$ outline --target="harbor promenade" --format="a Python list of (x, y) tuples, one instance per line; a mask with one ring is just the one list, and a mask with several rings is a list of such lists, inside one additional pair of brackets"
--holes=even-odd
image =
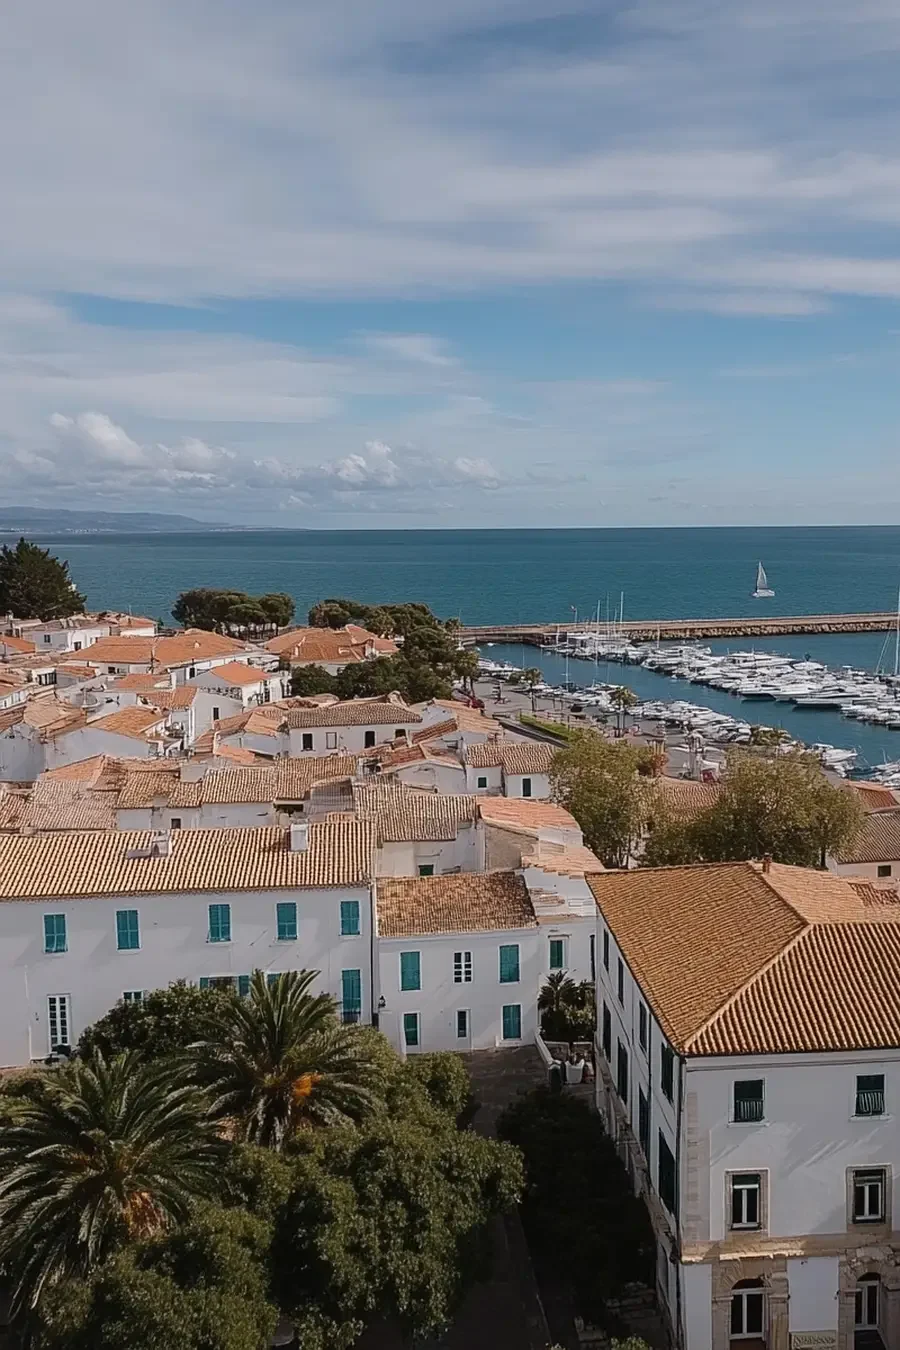
[[(637, 641), (667, 640), (671, 641), (718, 638), (772, 637), (795, 634), (831, 634), (888, 631), (897, 625), (897, 612), (859, 613), (701, 619), (624, 621), (615, 625), (615, 635)], [(563, 640), (576, 633), (606, 632), (606, 624), (591, 621), (582, 623), (561, 623), (504, 624), (461, 628), (461, 638), (464, 643), (476, 644), (489, 642), (506, 643), (524, 642), (533, 645), (541, 645), (555, 642), (558, 633)]]

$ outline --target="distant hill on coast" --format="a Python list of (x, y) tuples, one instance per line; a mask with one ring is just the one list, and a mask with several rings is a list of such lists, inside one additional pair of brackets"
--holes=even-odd
[(22, 506), (0, 508), (0, 532), (16, 534), (23, 533), (39, 534), (80, 533), (209, 531), (234, 530), (242, 527), (218, 523), (203, 522), (183, 515), (145, 512), (82, 511)]

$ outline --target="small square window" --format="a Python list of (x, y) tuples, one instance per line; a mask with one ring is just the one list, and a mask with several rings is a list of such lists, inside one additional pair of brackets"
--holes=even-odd
[(123, 992), (123, 1002), (126, 1004), (141, 1004), (144, 999), (144, 990), (128, 990)]
[(482, 775), (477, 777), (477, 789), (486, 789), (488, 786), (488, 781), (487, 776)]
[(639, 1005), (639, 1043), (642, 1049), (646, 1051), (648, 1047), (648, 1012), (645, 1004), (642, 1001)]
[(338, 739), (337, 732), (326, 732), (325, 740), (326, 748), (332, 750), (337, 749)]
[(884, 1222), (885, 1217), (886, 1172), (884, 1168), (854, 1171), (852, 1175), (852, 1222), (857, 1224)]
[(892, 876), (892, 866), (889, 862), (885, 864), (879, 864), (877, 868), (877, 878), (887, 878)]
[(739, 1080), (733, 1084), (733, 1121), (740, 1123), (749, 1123), (762, 1121), (764, 1117), (764, 1080)]
[(875, 1075), (860, 1075), (856, 1077), (855, 1116), (882, 1116), (885, 1111), (885, 1078), (883, 1074)]
[(418, 875), (421, 877), (432, 877), (434, 874), (434, 864), (420, 864), (418, 867)]
[(182, 818), (178, 817), (172, 817), (170, 820), (170, 828), (173, 830), (180, 830), (182, 827)]
[(303, 733), (301, 742), (303, 751), (313, 751), (313, 733)]

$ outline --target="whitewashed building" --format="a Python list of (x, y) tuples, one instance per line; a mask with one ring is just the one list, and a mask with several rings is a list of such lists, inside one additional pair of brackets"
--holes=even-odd
[(880, 902), (876, 887), (802, 869), (741, 863), (609, 873), (590, 878), (600, 913), (598, 972), (598, 1105), (648, 1206), (658, 1241), (657, 1288), (677, 1345), (685, 1350), (847, 1350), (900, 1345), (900, 1130), (900, 905)]
[(232, 661), (202, 671), (191, 678), (189, 684), (198, 686), (212, 694), (221, 694), (230, 702), (237, 705), (237, 710), (268, 703), (281, 699), (287, 691), (285, 687), (286, 679), (280, 672)]
[(537, 800), (549, 800), (550, 794), (549, 770), (555, 747), (536, 741), (518, 741), (498, 739), (468, 746), (464, 752), (467, 791), (482, 794), (500, 794), (510, 797), (533, 798)]
[(864, 878), (887, 883), (900, 881), (900, 808), (895, 807), (891, 809), (874, 811), (866, 814), (859, 834), (852, 844), (847, 846), (836, 856), (828, 856), (828, 867), (839, 876)]
[(484, 832), (480, 827), (476, 799), (470, 795), (446, 795), (407, 787), (390, 780), (353, 784), (353, 806), (358, 815), (374, 822), (377, 828), (379, 876), (428, 876), (462, 872), (483, 872), (485, 868)]
[(345, 1019), (370, 1021), (377, 1001), (371, 906), (373, 847), (371, 826), (354, 819), (277, 829), (0, 836), (0, 1065), (17, 1065), (44, 1058), (58, 1046), (73, 1046), (84, 1029), (122, 999), (137, 1000), (147, 991), (180, 979), (204, 985), (221, 983), (243, 990), (254, 968), (274, 973), (304, 968), (321, 972), (315, 989), (334, 995)]
[(377, 922), (381, 996), (379, 1026), (400, 1052), (485, 1049), (533, 1041), (537, 1028), (536, 1000), (541, 968), (541, 934), (523, 877), (507, 871), (489, 874), (380, 879), (377, 884)]
[(188, 629), (168, 637), (111, 636), (102, 638), (83, 649), (80, 659), (101, 674), (124, 675), (143, 674), (172, 671), (177, 684), (185, 683), (199, 672), (232, 662), (249, 662), (252, 657), (265, 665), (269, 660), (259, 647), (223, 635), (200, 629)]
[(398, 694), (390, 694), (383, 697), (338, 702), (323, 706), (292, 707), (285, 712), (283, 724), (288, 733), (290, 755), (297, 756), (308, 754), (321, 755), (331, 753), (360, 754), (381, 744), (394, 744), (411, 740), (412, 734), (422, 723), (422, 715), (406, 705)]

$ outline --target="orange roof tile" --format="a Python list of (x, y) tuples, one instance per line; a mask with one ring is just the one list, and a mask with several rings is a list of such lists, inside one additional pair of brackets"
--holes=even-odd
[(864, 781), (856, 781), (848, 780), (842, 785), (848, 790), (854, 793), (865, 811), (869, 812), (895, 808), (899, 805), (897, 795), (892, 789), (883, 785)]
[(5, 647), (12, 651), (24, 654), (32, 654), (36, 651), (36, 647), (33, 642), (23, 639), (7, 635), (0, 635), (0, 648)]
[(383, 878), (377, 884), (377, 905), (379, 935), (384, 938), (401, 938), (433, 934), (486, 932), (524, 929), (538, 926), (524, 878), (513, 872), (482, 873), (412, 878)]
[(207, 673), (216, 675), (232, 685), (254, 685), (275, 677), (275, 672), (267, 671), (239, 662), (228, 662), (215, 667)]
[(190, 629), (170, 637), (145, 637), (135, 636), (102, 638), (82, 650), (82, 659), (92, 663), (118, 665), (152, 665), (155, 669), (162, 670), (247, 651), (248, 644), (226, 636), (200, 629)]
[(854, 842), (843, 849), (836, 859), (839, 864), (846, 865), (895, 861), (900, 860), (900, 806), (890, 810), (870, 811), (865, 817), (861, 828)]
[(478, 797), (480, 815), (487, 823), (534, 833), (543, 828), (553, 828), (580, 831), (576, 820), (569, 812), (555, 803), (522, 798), (498, 797)]
[(165, 727), (166, 713), (158, 708), (135, 706), (120, 709), (90, 723), (90, 728), (142, 740), (155, 737), (150, 733), (161, 733)]

